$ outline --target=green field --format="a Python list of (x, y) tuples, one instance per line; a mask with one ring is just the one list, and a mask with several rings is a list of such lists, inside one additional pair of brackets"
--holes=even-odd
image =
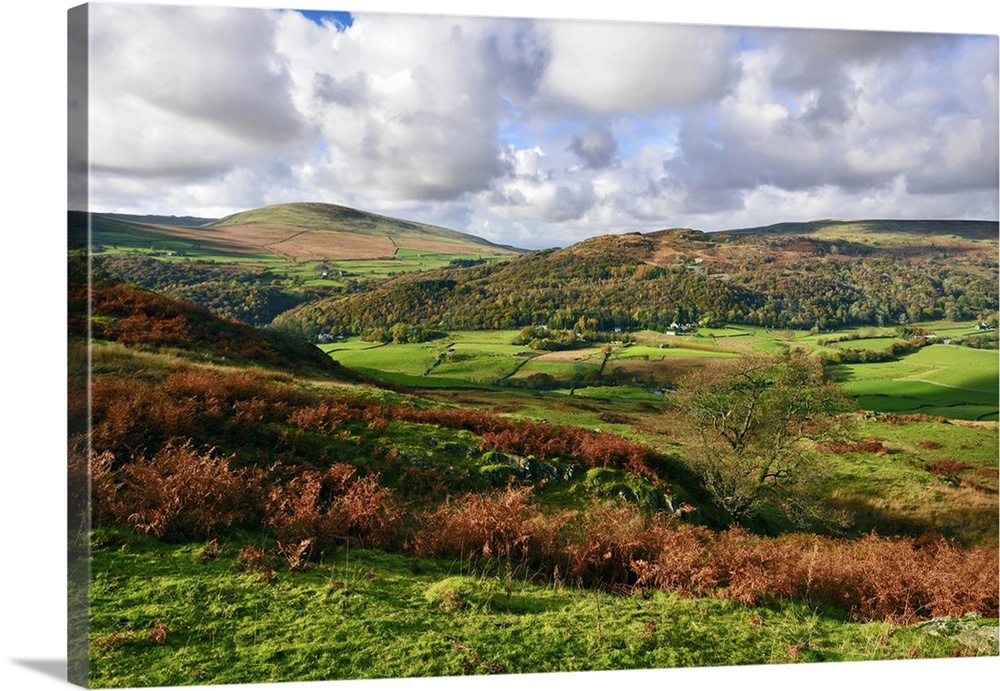
[[(454, 383), (462, 387), (494, 385), (510, 378), (524, 380), (536, 375), (546, 375), (556, 380), (583, 382), (599, 387), (598, 372), (609, 373), (624, 365), (632, 373), (654, 370), (675, 361), (696, 362), (739, 357), (740, 353), (755, 351), (773, 352), (798, 346), (814, 353), (851, 348), (878, 350), (901, 339), (860, 331), (866, 337), (819, 346), (819, 339), (858, 334), (857, 330), (821, 335), (770, 331), (734, 326), (709, 331), (718, 338), (709, 338), (704, 334), (669, 337), (647, 332), (638, 335), (639, 344), (612, 346), (606, 365), (598, 346), (579, 351), (545, 352), (511, 344), (518, 335), (517, 331), (454, 332), (441, 339), (419, 344), (373, 344), (354, 337), (319, 347), (345, 366), (400, 384), (438, 388)], [(998, 412), (998, 382), (1000, 371), (996, 352), (936, 343), (892, 361), (832, 366), (831, 373), (857, 400), (861, 408), (878, 412), (919, 413), (974, 420), (996, 420)], [(971, 326), (943, 323), (940, 332), (975, 333)], [(608, 398), (607, 394), (587, 394), (579, 387), (574, 393)], [(638, 389), (649, 394), (652, 387)]]
[(959, 346), (935, 344), (891, 362), (836, 366), (832, 368), (835, 376), (857, 399), (862, 408), (881, 412), (916, 413), (975, 420), (996, 420), (998, 416), (998, 359), (995, 351), (976, 350)]
[[(667, 358), (728, 358), (739, 357), (735, 354), (718, 349), (710, 349), (704, 346), (700, 348), (692, 347), (685, 347), (685, 341), (675, 346), (661, 348), (657, 347), (637, 345), (625, 347), (614, 351), (609, 359), (615, 360), (643, 359), (652, 361)], [(693, 346), (698, 342), (688, 342)]]
[[(861, 408), (878, 412), (917, 413), (973, 420), (996, 420), (998, 416), (998, 384), (1000, 369), (996, 350), (979, 350), (962, 346), (935, 343), (893, 361), (831, 366), (832, 375), (856, 398)], [(801, 348), (814, 355), (846, 350), (882, 351), (891, 344), (903, 342), (891, 328), (863, 327), (811, 334), (803, 331), (777, 331), (739, 325), (730, 325), (725, 327), (701, 328), (693, 335), (660, 338), (670, 346), (638, 345), (616, 351), (610, 360), (640, 360), (646, 357), (650, 362), (673, 357), (732, 357), (736, 354), (751, 352), (778, 353), (793, 348)], [(942, 339), (972, 336), (980, 333), (973, 324), (942, 321), (913, 324)]]
[(369, 343), (359, 339), (348, 339), (339, 344), (320, 346), (323, 350), (340, 363), (352, 369), (375, 370), (413, 375), (423, 375), (435, 362), (441, 349), (440, 345), (416, 344), (404, 344), (386, 345)]
[[(598, 375), (604, 365), (605, 356), (596, 345), (587, 349), (553, 352), (532, 350), (525, 346), (511, 344), (519, 332), (508, 331), (458, 331), (429, 342), (412, 344), (387, 343), (383, 344), (370, 343), (356, 337), (343, 339), (331, 344), (319, 344), (321, 349), (343, 365), (387, 381), (439, 388), (447, 382), (463, 382), (462, 388), (478, 385), (490, 386), (511, 378), (523, 380), (538, 374), (569, 382), (600, 384), (590, 379)], [(707, 343), (697, 343), (685, 339), (667, 347), (635, 345), (613, 347), (605, 367), (609, 372), (618, 364), (638, 367), (676, 360), (707, 360), (739, 357)]]
[(895, 343), (900, 343), (904, 340), (896, 337), (884, 337), (882, 338), (864, 338), (853, 340), (834, 343), (829, 344), (831, 347), (839, 349), (882, 350)]

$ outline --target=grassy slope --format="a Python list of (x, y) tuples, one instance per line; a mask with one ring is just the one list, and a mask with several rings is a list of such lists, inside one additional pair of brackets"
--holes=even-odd
[(997, 420), (999, 369), (996, 351), (972, 349), (954, 345), (934, 344), (892, 362), (837, 366), (833, 368), (835, 375), (858, 400), (860, 405), (865, 409), (889, 412), (908, 412), (966, 419)]
[(492, 254), (513, 254), (512, 248), (496, 245), (478, 237), (439, 227), (369, 213), (337, 205), (313, 203), (296, 203), (292, 204), (281, 204), (235, 214), (224, 218), (208, 227), (222, 229), (230, 227), (244, 228), (256, 225), (269, 225), (287, 228), (298, 232), (325, 231), (346, 233), (364, 236), (392, 238), (393, 247), (419, 250), (434, 251), (438, 244), (456, 253), (485, 252)]
[[(438, 227), (377, 215), (329, 204), (283, 204), (234, 214), (220, 220), (200, 225), (181, 219), (173, 226), (170, 218), (138, 217), (96, 214), (92, 216), (92, 242), (113, 253), (132, 251), (181, 252), (194, 259), (275, 261), (293, 259), (361, 260), (391, 257), (400, 252), (411, 253), (403, 258), (415, 261), (425, 255), (453, 255), (471, 258), (515, 254), (520, 250), (494, 244), (478, 237)], [(82, 246), (86, 243), (86, 215), (81, 212), (70, 212), (71, 245)]]
[[(414, 560), (370, 550), (340, 550), (323, 563), (265, 582), (236, 568), (239, 541), (223, 542), (216, 556), (206, 560), (206, 544), (170, 545), (112, 529), (96, 532), (92, 600), (96, 612), (92, 634), (94, 683), (100, 687), (457, 675), (943, 657), (960, 647), (955, 640), (935, 637), (915, 628), (881, 623), (848, 623), (836, 612), (787, 603), (751, 608), (720, 599), (688, 599), (660, 591), (643, 600), (561, 586), (528, 584), (499, 571), (480, 577), (466, 575), (469, 564), (441, 559)], [(157, 642), (151, 634), (159, 621), (164, 636)]]

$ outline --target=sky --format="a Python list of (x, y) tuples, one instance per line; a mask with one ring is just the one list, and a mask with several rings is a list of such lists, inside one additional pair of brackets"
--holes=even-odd
[(499, 242), (530, 248), (561, 246), (598, 234), (676, 227), (716, 230), (822, 218), (968, 218), (994, 220), (998, 218), (998, 45), (997, 36), (748, 27), (609, 20), (478, 17), (371, 12), (307, 12), (260, 8), (98, 4), (90, 6), (90, 206), (91, 210), (216, 217), (269, 204), (300, 201), (329, 202), (448, 227)]

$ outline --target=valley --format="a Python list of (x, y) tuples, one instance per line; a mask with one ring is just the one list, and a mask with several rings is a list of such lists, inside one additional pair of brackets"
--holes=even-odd
[[(330, 205), (292, 204), (170, 226), (170, 219), (70, 214), (70, 516), (79, 598), (89, 598), (89, 621), (82, 624), (93, 682), (106, 686), (224, 683), (996, 655), (998, 495), (997, 223), (830, 221), (713, 233), (676, 229), (593, 238), (566, 248), (526, 252), (442, 229)], [(934, 618), (947, 621), (951, 637), (935, 636)]]

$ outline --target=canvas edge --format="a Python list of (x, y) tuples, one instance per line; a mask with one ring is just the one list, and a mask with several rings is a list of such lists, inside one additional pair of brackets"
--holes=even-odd
[[(89, 688), (89, 609), (91, 500), (89, 476), (90, 379), (89, 294), (90, 266), (90, 231), (88, 214), (83, 251), (73, 239), (80, 234), (67, 224), (67, 256), (83, 253), (83, 262), (67, 263), (67, 290), (68, 322), (83, 319), (89, 332), (82, 342), (67, 332), (67, 592), (67, 682)], [(89, 172), (88, 143), (89, 5), (80, 5), (67, 10), (67, 220), (72, 211), (88, 210)], [(75, 418), (73, 400), (79, 401), (82, 394), (86, 409), (83, 425)], [(81, 292), (88, 296), (82, 305), (71, 297)]]

